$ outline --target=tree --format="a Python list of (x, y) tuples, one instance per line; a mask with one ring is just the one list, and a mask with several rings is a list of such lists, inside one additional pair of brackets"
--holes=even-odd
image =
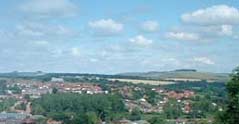
[(31, 95), (28, 94), (24, 95), (24, 99), (27, 99), (25, 100), (30, 101), (30, 96)]
[(146, 92), (147, 98), (146, 97), (147, 102), (148, 102), (153, 105), (155, 105), (157, 101), (156, 97), (157, 95), (157, 93), (156, 92), (151, 90), (147, 90)]
[(71, 120), (66, 123), (77, 124), (99, 124), (100, 122), (100, 120), (97, 116), (95, 112), (87, 112), (86, 114), (82, 114), (77, 116)]
[(12, 106), (16, 103), (16, 99), (11, 98), (7, 98), (9, 99), (6, 99), (1, 102), (0, 103), (0, 111), (5, 111), (9, 110), (11, 106)]
[(228, 102), (226, 110), (225, 109), (224, 113), (220, 113), (217, 118), (217, 123), (224, 124), (237, 124), (239, 120), (238, 121), (239, 117), (239, 67), (237, 67), (233, 72), (231, 75), (231, 80), (227, 83), (226, 87), (228, 92)]
[[(73, 124), (77, 124), (78, 120), (83, 121), (82, 118), (90, 118), (90, 120), (94, 119), (94, 114), (96, 115), (99, 120), (105, 121), (109, 115), (114, 114), (119, 114), (127, 111), (126, 110), (122, 99), (120, 96), (108, 94), (101, 94), (89, 95), (85, 94), (63, 93), (57, 93), (55, 94), (46, 94), (41, 97), (41, 98), (33, 100), (32, 103), (32, 110), (33, 114), (42, 114), (55, 120), (59, 120), (64, 122), (65, 123)], [(68, 121), (71, 121), (71, 119), (74, 119), (74, 123)], [(90, 124), (91, 124), (95, 121), (90, 121)], [(88, 122), (86, 123), (79, 123), (82, 124), (88, 124)], [(92, 112), (93, 113), (88, 113), (88, 112)], [(69, 113), (71, 114), (66, 114)], [(78, 116), (73, 116), (76, 115)]]
[(13, 94), (20, 94), (21, 92), (21, 88), (19, 87), (15, 84), (14, 86), (9, 88), (9, 90), (11, 90)]
[(45, 110), (41, 107), (43, 106), (37, 105), (35, 106), (34, 107), (34, 108), (32, 112), (34, 114), (44, 114), (45, 112)]
[(99, 119), (96, 114), (97, 113), (92, 112), (88, 112), (87, 114), (86, 112), (86, 116), (87, 124), (98, 124), (99, 123)]
[(152, 117), (149, 121), (150, 124), (165, 124), (165, 119), (161, 117)]
[(142, 113), (139, 108), (134, 108), (136, 109), (133, 109), (129, 118), (129, 119), (133, 121), (140, 120), (141, 120)]
[(54, 87), (52, 90), (52, 93), (55, 94), (58, 92), (58, 89)]
[(5, 80), (0, 80), (0, 95), (4, 95), (6, 93), (5, 90), (7, 89), (7, 85)]

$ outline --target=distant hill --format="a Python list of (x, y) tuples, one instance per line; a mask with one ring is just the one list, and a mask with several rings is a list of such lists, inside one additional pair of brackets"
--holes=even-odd
[(193, 81), (206, 80), (210, 82), (226, 82), (229, 78), (229, 74), (225, 73), (219, 73), (201, 72), (196, 71), (198, 70), (190, 69), (181, 69), (172, 71), (158, 72), (154, 71), (150, 72), (138, 72), (122, 73), (117, 75), (124, 76), (128, 76), (139, 77), (148, 79), (161, 80), (181, 81)]
[(197, 81), (206, 80), (209, 82), (224, 82), (228, 81), (229, 77), (229, 74), (225, 73), (220, 73), (200, 72), (196, 71), (198, 70), (192, 69), (177, 69), (179, 70), (160, 72), (155, 71), (147, 72), (136, 72), (122, 73), (114, 75), (94, 74), (73, 73), (45, 73), (40, 71), (34, 72), (16, 72), (18, 71), (7, 73), (0, 73), (0, 77), (17, 78), (30, 78), (35, 79), (37, 78), (42, 79), (46, 79), (44, 78), (50, 79), (53, 77), (75, 77), (79, 76), (90, 77), (98, 77), (102, 78), (119, 79), (127, 79), (146, 80), (170, 81)]
[(46, 73), (40, 71), (34, 72), (23, 72), (13, 71), (15, 72), (4, 73), (0, 73), (0, 76), (7, 77), (32, 77), (45, 75)]

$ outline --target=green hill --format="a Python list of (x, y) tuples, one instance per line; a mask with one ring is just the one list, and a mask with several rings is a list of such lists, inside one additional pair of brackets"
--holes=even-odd
[(194, 81), (201, 80), (205, 80), (213, 82), (226, 82), (229, 78), (229, 74), (225, 73), (220, 73), (202, 72), (197, 72), (196, 70), (190, 69), (182, 69), (173, 71), (159, 72), (151, 72), (139, 73), (135, 72), (129, 73), (122, 73), (117, 75), (125, 76), (129, 76), (140, 77), (148, 79), (161, 80), (186, 80), (191, 81), (196, 80)]

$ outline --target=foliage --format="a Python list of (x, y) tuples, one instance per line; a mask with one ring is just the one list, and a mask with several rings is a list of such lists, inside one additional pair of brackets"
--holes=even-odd
[(29, 94), (25, 94), (24, 96), (24, 100), (25, 99), (29, 101), (30, 99), (30, 95)]
[(13, 94), (20, 94), (21, 92), (21, 88), (20, 88), (16, 85), (13, 86), (8, 88), (8, 90), (12, 91)]
[(228, 82), (226, 86), (228, 91), (228, 102), (226, 110), (218, 115), (217, 122), (221, 124), (234, 124), (238, 123), (239, 115), (239, 67), (233, 71), (233, 72), (231, 76), (231, 80)]
[(26, 104), (22, 103), (21, 103), (19, 104), (15, 107), (17, 110), (26, 110)]
[(5, 93), (6, 87), (6, 81), (4, 80), (0, 80), (0, 95), (4, 95), (6, 92)]
[(52, 90), (52, 93), (55, 94), (58, 92), (58, 89), (54, 87)]
[(65, 114), (67, 113), (71, 113), (70, 116), (74, 116), (78, 115), (83, 116), (87, 116), (91, 117), (93, 113), (88, 113), (91, 115), (84, 115), (85, 113), (92, 112), (96, 114), (98, 118), (104, 121), (109, 116), (112, 114), (118, 113), (125, 112), (125, 107), (121, 97), (117, 95), (105, 95), (101, 94), (91, 95), (81, 94), (83, 95), (68, 93), (59, 93), (55, 94), (50, 94), (44, 95), (39, 99), (36, 100), (32, 102), (33, 108), (33, 114), (41, 114), (49, 116), (54, 118), (58, 120), (66, 120), (64, 121), (71, 119)]
[(155, 105), (157, 101), (156, 97), (157, 95), (157, 93), (156, 92), (151, 90), (147, 90), (146, 92), (147, 98), (146, 97), (147, 102), (148, 102), (153, 105)]
[(182, 107), (179, 103), (178, 104), (176, 100), (171, 100), (165, 105), (164, 110), (164, 111), (166, 118), (171, 119), (176, 119), (182, 116), (183, 113), (182, 112), (180, 108)]
[(68, 122), (66, 123), (77, 124), (99, 124), (100, 120), (96, 113), (94, 112), (87, 112), (86, 114), (82, 114), (77, 116)]
[(165, 119), (162, 117), (153, 117), (149, 120), (147, 121), (151, 124), (165, 124)]
[(130, 116), (129, 115), (129, 119), (133, 121), (140, 120), (141, 120), (142, 116), (142, 112), (137, 108), (136, 108), (134, 109), (133, 109)]
[(15, 104), (16, 100), (17, 99), (10, 98), (8, 99), (6, 99), (1, 102), (0, 103), (0, 111), (4, 111), (9, 110), (9, 108)]

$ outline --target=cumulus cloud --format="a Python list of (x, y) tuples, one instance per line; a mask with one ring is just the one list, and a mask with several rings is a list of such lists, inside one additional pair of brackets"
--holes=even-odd
[(144, 22), (141, 24), (141, 27), (142, 31), (149, 32), (155, 32), (159, 31), (159, 23), (156, 21), (149, 20)]
[(166, 38), (169, 39), (173, 40), (186, 41), (196, 41), (200, 40), (200, 36), (199, 35), (195, 33), (181, 32), (170, 32), (166, 33)]
[(226, 35), (232, 35), (233, 33), (233, 27), (230, 25), (222, 25), (221, 28), (221, 34)]
[(210, 59), (206, 57), (195, 57), (194, 56), (193, 61), (196, 62), (209, 65), (213, 65), (216, 63)]
[(232, 25), (210, 25), (204, 26), (200, 25), (183, 25), (183, 27), (179, 27), (166, 33), (166, 35), (165, 35), (167, 39), (179, 40), (182, 41), (180, 40), (186, 41), (184, 40), (191, 41), (205, 41), (209, 42), (214, 41), (218, 41), (226, 38), (229, 39), (236, 39), (234, 38), (237, 34), (235, 29), (237, 29)]
[(153, 42), (153, 40), (148, 39), (141, 35), (139, 35), (133, 38), (130, 38), (129, 41), (134, 44), (138, 46), (145, 47), (150, 46)]
[(30, 16), (38, 17), (42, 18), (51, 17), (66, 17), (75, 16), (77, 12), (78, 9), (76, 5), (69, 0), (28, 0), (27, 2), (23, 3), (20, 7), (20, 9), (24, 12), (28, 14), (30, 14)]
[(184, 21), (183, 26), (179, 27), (176, 31), (171, 31), (166, 34), (166, 37), (170, 39), (179, 40), (200, 41), (218, 41), (224, 39), (229, 39), (234, 40), (237, 34), (236, 29), (237, 26), (239, 26), (239, 9), (237, 8), (226, 5), (215, 5), (210, 7), (199, 9), (195, 11), (186, 13), (181, 16), (183, 23)]
[(239, 9), (237, 8), (225, 5), (216, 5), (214, 6), (202, 9), (200, 9), (190, 13), (186, 13), (181, 16), (182, 21), (188, 23), (198, 24), (203, 25), (217, 25), (230, 24), (234, 25), (235, 24), (239, 24)]
[(89, 22), (89, 27), (93, 30), (95, 34), (100, 35), (107, 36), (119, 34), (121, 32), (122, 32), (124, 27), (123, 24), (122, 24), (111, 19), (100, 19), (102, 20), (98, 20)]

